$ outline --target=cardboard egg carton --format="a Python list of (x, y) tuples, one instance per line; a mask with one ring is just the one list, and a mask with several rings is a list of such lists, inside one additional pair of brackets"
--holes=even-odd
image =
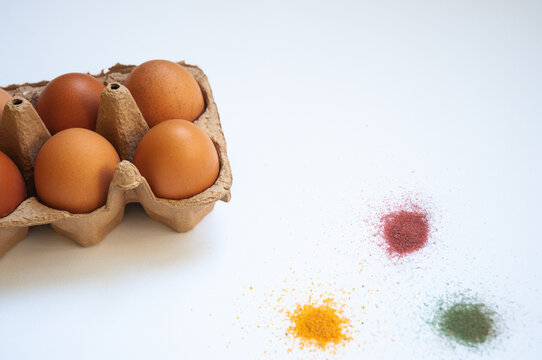
[(218, 152), (220, 164), (220, 172), (214, 184), (204, 191), (187, 199), (173, 200), (158, 198), (154, 195), (149, 185), (132, 162), (137, 145), (149, 128), (128, 89), (122, 85), (127, 76), (136, 67), (118, 64), (94, 77), (107, 84), (101, 95), (96, 131), (109, 140), (118, 151), (121, 161), (116, 168), (105, 205), (88, 214), (75, 214), (51, 208), (41, 203), (36, 196), (33, 178), (33, 167), (39, 150), (51, 135), (35, 110), (34, 106), (43, 88), (47, 85), (46, 81), (34, 84), (12, 85), (5, 88), (13, 97), (5, 106), (0, 125), (0, 149), (14, 161), (22, 172), (27, 188), (27, 198), (8, 216), (0, 219), (0, 257), (27, 235), (30, 226), (49, 224), (55, 231), (68, 237), (83, 246), (93, 245), (101, 241), (107, 233), (122, 221), (126, 203), (139, 202), (149, 216), (180, 232), (189, 231), (207, 214), (211, 211), (218, 200), (228, 202), (231, 196), (232, 174), (226, 150), (226, 144), (218, 112), (207, 77), (199, 67), (178, 62), (195, 77), (202, 91), (206, 106), (205, 110), (194, 123), (201, 128), (210, 136)]

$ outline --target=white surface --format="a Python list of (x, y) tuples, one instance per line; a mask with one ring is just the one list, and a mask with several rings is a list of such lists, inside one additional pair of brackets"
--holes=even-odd
[[(30, 235), (0, 260), (0, 359), (208, 359), (324, 358), (334, 354), (301, 352), (283, 335), (287, 324), (274, 307), (283, 308), (305, 300), (308, 291), (333, 294), (354, 321), (354, 340), (336, 352), (336, 358), (423, 359), (541, 359), (542, 314), (540, 309), (542, 168), (540, 142), (542, 111), (542, 3), (538, 1), (401, 1), (260, 3), (128, 1), (112, 5), (107, 2), (2, 2), (0, 85), (49, 79), (69, 71), (96, 72), (115, 63), (138, 63), (157, 57), (199, 64), (210, 79), (222, 119), (234, 176), (233, 198), (229, 204), (222, 203), (191, 232), (181, 235), (148, 218), (138, 206), (129, 206), (123, 223), (95, 247), (83, 249), (44, 226), (32, 229)], [(471, 288), (483, 300), (498, 307), (503, 333), (482, 353), (448, 345), (425, 322), (437, 298)], [(382, 203), (417, 193), (432, 210), (435, 232), (430, 246), (399, 264), (389, 262), (375, 242), (370, 224)], [(282, 302), (276, 302), (283, 289), (287, 290)], [(355, 287), (352, 296), (341, 293)]]

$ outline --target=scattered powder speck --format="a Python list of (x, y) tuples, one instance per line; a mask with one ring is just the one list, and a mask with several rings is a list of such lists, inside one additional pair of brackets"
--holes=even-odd
[(272, 287), (253, 286), (254, 290), (245, 294), (254, 306), (243, 306), (236, 315), (233, 325), (241, 329), (242, 340), (261, 342), (261, 351), (267, 350), (265, 358), (281, 358), (288, 354), (293, 358), (311, 359), (334, 358), (353, 346), (364, 346), (374, 334), (361, 331), (368, 320), (368, 309), (374, 309), (377, 291), (373, 289), (368, 289), (362, 283), (361, 288), (356, 287), (338, 286), (332, 281), (319, 282), (318, 279), (306, 279), (302, 281), (290, 278), (286, 287), (281, 280), (276, 281), (280, 288)]

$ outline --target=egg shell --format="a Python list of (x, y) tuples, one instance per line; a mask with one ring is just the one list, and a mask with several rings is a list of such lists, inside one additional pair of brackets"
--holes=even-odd
[(23, 177), (16, 165), (7, 155), (0, 151), (0, 218), (4, 217), (9, 214), (25, 199), (26, 191)]
[(41, 201), (51, 207), (73, 213), (88, 213), (104, 205), (107, 199), (108, 190), (116, 167), (120, 159), (114, 147), (102, 136), (90, 130), (79, 128), (71, 128), (59, 132), (50, 138), (43, 146), (38, 154), (34, 169), (34, 179), (37, 193)]
[(1, 122), (3, 110), (5, 105), (10, 98), (11, 100), (11, 95), (7, 92), (4, 90), (0, 88), (0, 122)]
[(219, 173), (219, 160), (216, 150), (212, 141), (206, 133), (194, 124), (185, 120), (175, 119), (162, 122), (148, 131), (142, 139), (137, 148), (134, 158), (134, 164), (145, 178), (156, 196), (169, 199), (184, 199), (202, 192), (214, 183)]
[(205, 105), (202, 92), (197, 82), (191, 74), (180, 65), (166, 60), (151, 60), (136, 67), (128, 76), (124, 84), (130, 91), (149, 126), (152, 127), (163, 121), (174, 119), (181, 119), (193, 121), (204, 111)]
[[(27, 235), (29, 226), (48, 224), (57, 232), (68, 237), (82, 246), (89, 246), (100, 242), (123, 218), (125, 203), (139, 202), (150, 217), (167, 225), (179, 232), (189, 231), (212, 210), (216, 202), (220, 200), (227, 202), (231, 199), (232, 174), (227, 154), (227, 148), (217, 108), (208, 79), (200, 67), (179, 62), (178, 64), (191, 73), (201, 88), (206, 104), (205, 111), (193, 122), (212, 139), (218, 154), (220, 165), (219, 175), (213, 185), (202, 192), (186, 199), (176, 200), (157, 198), (153, 193), (148, 183), (133, 164), (128, 161), (122, 161), (117, 165), (109, 190), (106, 204), (89, 213), (77, 214), (51, 208), (40, 202), (37, 198), (32, 196), (21, 203), (15, 211), (0, 220), (0, 257)], [(135, 66), (116, 64), (107, 72), (95, 76), (100, 80), (108, 84), (102, 95), (97, 123), (97, 130), (113, 144), (123, 151), (126, 159), (132, 159), (137, 144), (148, 129), (145, 121), (128, 89), (121, 85)], [(0, 150), (10, 149), (9, 155), (22, 170), (21, 164), (29, 164), (31, 170), (38, 151), (50, 135), (32, 105), (37, 102), (40, 93), (47, 81), (32, 84), (11, 85), (4, 88), (15, 97), (7, 103), (4, 120), (0, 125)]]
[(60, 76), (48, 83), (41, 93), (36, 105), (36, 109), (45, 125), (51, 134), (70, 128), (83, 128), (91, 130), (95, 130), (101, 93), (105, 85), (90, 75), (78, 73), (69, 73)]

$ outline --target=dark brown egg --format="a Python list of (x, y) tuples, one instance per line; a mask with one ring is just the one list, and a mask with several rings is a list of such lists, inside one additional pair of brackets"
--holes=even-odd
[(6, 155), (0, 151), (0, 218), (7, 216), (9, 214), (25, 199), (26, 191), (24, 180), (16, 164)]
[(83, 128), (95, 131), (101, 92), (105, 86), (100, 81), (89, 75), (78, 73), (70, 73), (58, 77), (51, 81), (43, 90), (39, 97), (36, 107), (38, 113), (51, 134), (70, 128)]

